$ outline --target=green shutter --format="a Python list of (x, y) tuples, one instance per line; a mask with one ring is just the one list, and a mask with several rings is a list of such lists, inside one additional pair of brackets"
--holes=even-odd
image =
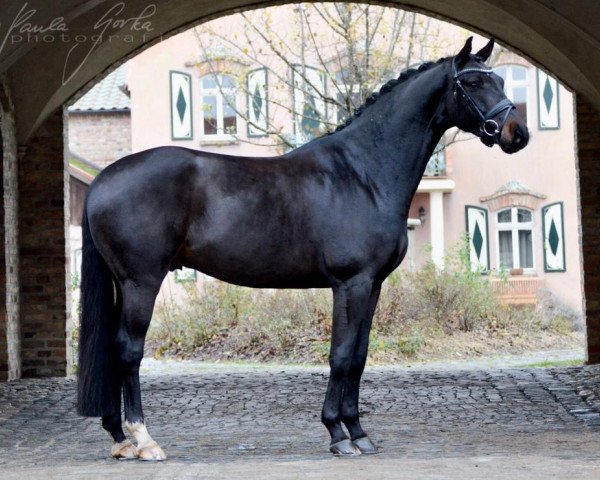
[(327, 106), (323, 98), (326, 94), (326, 77), (324, 72), (313, 67), (294, 64), (292, 68), (293, 101), (294, 119), (294, 143), (298, 146), (307, 142), (316, 136), (319, 136), (324, 128), (324, 123), (327, 117)]
[(170, 88), (171, 134), (173, 140), (190, 140), (193, 138), (192, 117), (191, 82), (191, 76), (186, 73), (174, 71), (170, 71)]
[(466, 223), (466, 228), (468, 237), (469, 249), (469, 255), (471, 266), (474, 271), (488, 272), (490, 268), (489, 249), (489, 240), (488, 217), (488, 213), (486, 209), (479, 207), (466, 205), (465, 209)]
[(559, 92), (559, 85), (556, 79), (553, 78), (541, 70), (537, 69), (537, 94), (538, 116), (538, 126), (540, 130), (557, 129), (560, 127)]
[(259, 68), (248, 73), (247, 82), (248, 130), (248, 137), (254, 137), (265, 136), (268, 126), (268, 73), (266, 68)]
[(563, 202), (557, 202), (552, 204), (547, 205), (542, 208), (542, 221), (544, 257), (544, 272), (562, 272), (566, 271), (564, 232)]

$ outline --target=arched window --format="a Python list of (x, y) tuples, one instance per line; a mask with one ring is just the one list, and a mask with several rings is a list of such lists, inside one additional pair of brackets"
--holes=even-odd
[(519, 207), (513, 207), (497, 212), (498, 265), (500, 269), (522, 268), (525, 270), (533, 271), (535, 266), (534, 257), (533, 232), (533, 211)]
[(201, 135), (207, 137), (229, 137), (237, 134), (236, 94), (234, 81), (232, 77), (225, 75), (216, 75), (210, 74), (201, 78)]
[(524, 119), (528, 121), (527, 112), (528, 114), (528, 99), (529, 73), (527, 68), (519, 65), (505, 65), (494, 68), (494, 72), (504, 79), (505, 83), (504, 87), (505, 93), (510, 100), (514, 103), (517, 109)]

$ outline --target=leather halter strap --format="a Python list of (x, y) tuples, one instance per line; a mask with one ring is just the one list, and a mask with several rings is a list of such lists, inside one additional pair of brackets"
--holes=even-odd
[[(478, 117), (481, 123), (479, 136), (486, 145), (491, 147), (495, 143), (499, 143), (501, 131), (511, 110), (516, 108), (512, 102), (506, 98), (502, 100), (492, 107), (487, 113), (483, 113), (477, 104), (471, 96), (465, 89), (460, 80), (460, 76), (471, 73), (481, 73), (489, 75), (494, 72), (492, 69), (482, 68), (468, 68), (457, 71), (454, 59), (452, 63), (453, 75), (453, 80), (455, 87), (455, 99), (459, 92), (471, 109)], [(504, 114), (499, 124), (494, 118), (504, 111)]]

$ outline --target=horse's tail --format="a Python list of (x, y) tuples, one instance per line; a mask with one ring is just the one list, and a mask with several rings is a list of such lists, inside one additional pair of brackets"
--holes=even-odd
[(79, 415), (90, 416), (102, 416), (120, 412), (120, 397), (121, 391), (118, 359), (115, 342), (121, 308), (115, 305), (115, 287), (111, 271), (96, 247), (92, 237), (88, 220), (87, 208), (84, 208), (82, 224), (82, 238), (83, 236), (80, 317), (78, 389), (77, 408)]

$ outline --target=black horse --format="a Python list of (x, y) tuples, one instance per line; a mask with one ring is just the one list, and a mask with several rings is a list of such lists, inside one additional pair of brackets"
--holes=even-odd
[[(85, 416), (102, 416), (102, 426), (114, 437), (113, 457), (164, 460), (166, 455), (146, 431), (142, 409), (139, 375), (145, 337), (161, 283), (169, 271), (186, 266), (233, 284), (263, 288), (332, 288), (334, 302), (329, 381), (321, 417), (330, 434), (332, 454), (376, 453), (376, 449), (359, 423), (359, 387), (367, 356), (369, 333), (382, 282), (400, 264), (407, 250), (407, 218), (410, 205), (429, 158), (446, 130), (454, 126), (478, 136), (488, 147), (497, 143), (506, 154), (525, 148), (529, 138), (525, 123), (503, 92), (503, 81), (484, 64), (493, 50), (493, 40), (472, 56), (470, 38), (457, 55), (407, 71), (385, 85), (339, 129), (284, 155), (272, 158), (235, 157), (175, 147), (160, 147), (131, 155), (106, 168), (90, 186), (83, 219), (82, 307), (79, 364), (78, 411)], [(121, 424), (121, 392), (124, 400), (125, 425), (137, 440), (137, 448), (126, 439)]]

